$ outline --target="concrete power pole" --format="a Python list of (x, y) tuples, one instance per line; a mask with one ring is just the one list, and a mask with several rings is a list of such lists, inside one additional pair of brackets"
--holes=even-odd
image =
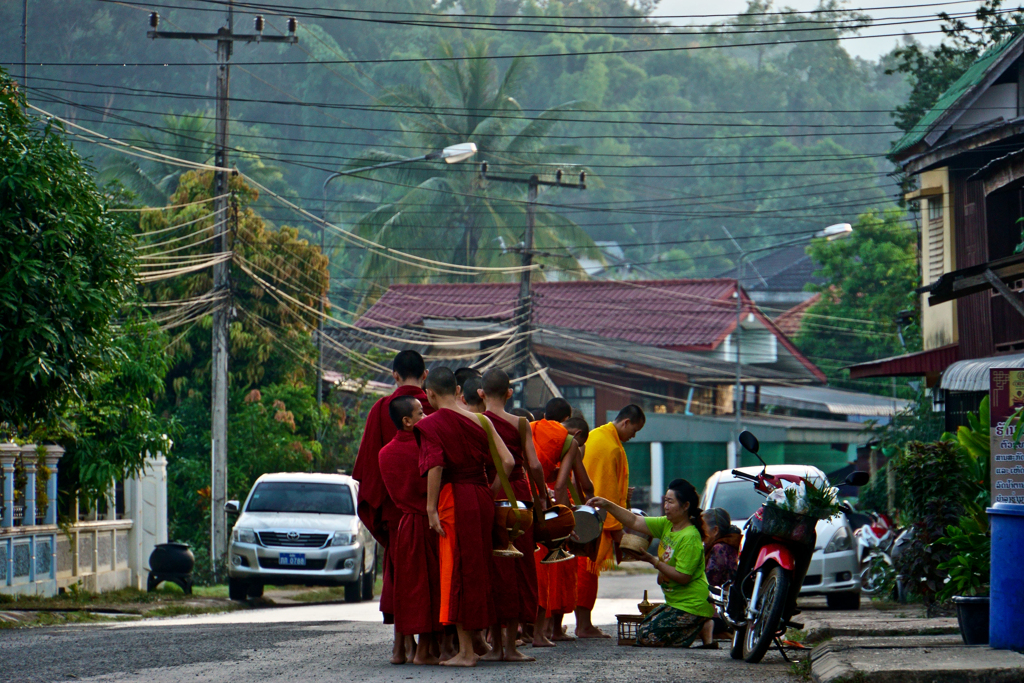
[[(535, 174), (527, 178), (518, 178), (489, 175), (487, 162), (482, 162), (481, 167), (481, 178), (485, 180), (521, 184), (526, 184), (528, 188), (526, 211), (526, 227), (522, 252), (522, 269), (520, 281), (520, 288), (515, 312), (518, 340), (514, 356), (516, 362), (514, 375), (518, 378), (526, 376), (529, 371), (530, 335), (532, 319), (532, 303), (531, 284), (533, 257), (536, 253), (534, 248), (535, 214), (539, 186), (547, 186), (586, 189), (586, 171), (580, 171), (578, 183), (562, 183), (563, 173), (561, 169), (556, 171), (555, 181), (542, 180)], [(520, 390), (525, 392), (525, 382)]]
[[(149, 38), (217, 41), (217, 95), (215, 137), (215, 201), (214, 205), (215, 229), (214, 252), (220, 254), (229, 250), (228, 235), (229, 186), (228, 169), (230, 62), (234, 42), (297, 43), (295, 18), (288, 19), (288, 36), (263, 36), (265, 23), (262, 16), (254, 17), (255, 34), (236, 34), (233, 29), (234, 17), (232, 0), (228, 0), (226, 24), (215, 33), (173, 32), (159, 31), (159, 14), (151, 12)], [(211, 562), (214, 575), (218, 575), (228, 544), (227, 515), (224, 506), (227, 500), (228, 468), (228, 370), (229, 342), (228, 327), (231, 313), (230, 296), (226, 296), (213, 312), (212, 347), (211, 425), (212, 439), (211, 528)], [(230, 293), (229, 262), (221, 262), (213, 266), (214, 293)]]

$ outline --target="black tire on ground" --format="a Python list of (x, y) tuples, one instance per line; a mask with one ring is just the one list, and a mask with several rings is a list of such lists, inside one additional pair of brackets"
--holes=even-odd
[(739, 660), (743, 660), (743, 645), (746, 633), (746, 626), (737, 628), (734, 634), (730, 651), (730, 655), (732, 659)]
[(852, 592), (829, 594), (826, 597), (828, 609), (836, 610), (859, 610), (861, 595), (859, 591)]
[(229, 577), (228, 581), (229, 595), (229, 599), (235, 601), (246, 601), (249, 587), (247, 582), (243, 580)]
[(758, 599), (759, 613), (753, 623), (748, 623), (743, 643), (743, 659), (749, 663), (757, 663), (761, 661), (771, 645), (780, 626), (791, 582), (789, 572), (779, 566), (773, 566), (762, 580), (760, 590), (760, 598)]
[(356, 579), (352, 582), (345, 584), (344, 591), (345, 595), (344, 596), (346, 603), (357, 603), (361, 601), (362, 597), (362, 587), (364, 572), (360, 564), (360, 572)]
[(264, 590), (264, 585), (260, 583), (249, 583), (247, 590), (247, 598), (259, 598), (263, 596)]
[(373, 599), (374, 595), (374, 588), (376, 580), (376, 576), (377, 572), (376, 567), (376, 558), (374, 558), (373, 570), (368, 574), (364, 574), (362, 582), (362, 594), (361, 596), (363, 601), (369, 601)]

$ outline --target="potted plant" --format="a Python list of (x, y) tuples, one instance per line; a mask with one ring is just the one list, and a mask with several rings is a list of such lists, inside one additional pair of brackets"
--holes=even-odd
[(961, 517), (959, 524), (947, 526), (947, 535), (935, 542), (949, 548), (953, 554), (950, 558), (938, 565), (939, 569), (948, 573), (945, 584), (936, 596), (942, 601), (952, 599), (956, 607), (959, 626), (964, 643), (970, 645), (989, 644), (989, 587), (991, 542), (986, 521), (977, 514)]

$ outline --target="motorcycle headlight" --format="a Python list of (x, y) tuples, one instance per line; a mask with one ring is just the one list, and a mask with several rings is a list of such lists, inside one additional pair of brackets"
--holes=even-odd
[(250, 528), (236, 528), (234, 532), (236, 542), (245, 543), (256, 543), (256, 536), (254, 530)]
[(845, 527), (840, 527), (835, 533), (825, 548), (824, 554), (835, 553), (852, 549), (852, 539), (848, 529)]
[(346, 532), (335, 532), (331, 545), (334, 546), (349, 546), (354, 544), (354, 535)]

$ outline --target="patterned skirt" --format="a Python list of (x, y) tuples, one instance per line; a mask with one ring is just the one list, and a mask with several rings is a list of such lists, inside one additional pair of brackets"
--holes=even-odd
[(638, 626), (636, 646), (653, 647), (675, 647), (688, 648), (699, 635), (708, 617), (698, 616), (664, 604), (651, 611)]

